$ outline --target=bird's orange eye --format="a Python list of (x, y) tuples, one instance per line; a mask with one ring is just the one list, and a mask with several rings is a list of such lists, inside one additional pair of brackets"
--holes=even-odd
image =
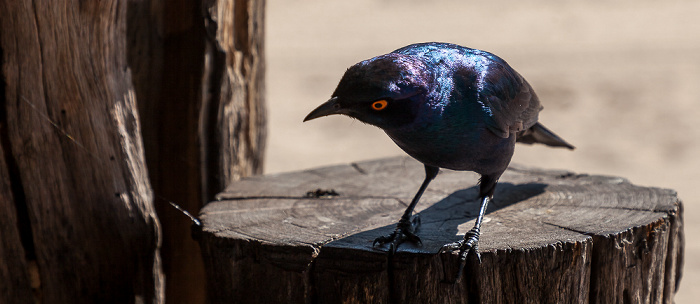
[(375, 110), (379, 111), (384, 109), (387, 107), (388, 103), (386, 100), (380, 100), (373, 102), (371, 106), (373, 110)]

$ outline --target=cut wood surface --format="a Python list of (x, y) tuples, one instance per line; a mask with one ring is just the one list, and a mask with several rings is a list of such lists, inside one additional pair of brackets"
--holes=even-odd
[(201, 211), (203, 230), (200, 240), (207, 272), (210, 300), (215, 303), (239, 302), (352, 303), (571, 303), (671, 303), (681, 275), (683, 244), (682, 205), (673, 190), (635, 186), (622, 178), (523, 168), (513, 165), (504, 173), (485, 217), (479, 247), (481, 263), (472, 255), (467, 264), (463, 279), (455, 285), (442, 282), (454, 275), (459, 263), (456, 254), (436, 254), (443, 244), (458, 240), (472, 227), (479, 205), (476, 199), (478, 174), (443, 170), (431, 184), (415, 210), (423, 222), (418, 234), (422, 240), (422, 246), (406, 243), (401, 245), (395, 255), (388, 255), (386, 247), (373, 247), (372, 242), (376, 237), (390, 233), (423, 179), (423, 165), (409, 158), (392, 158), (381, 160), (274, 175), (247, 178), (234, 184)]

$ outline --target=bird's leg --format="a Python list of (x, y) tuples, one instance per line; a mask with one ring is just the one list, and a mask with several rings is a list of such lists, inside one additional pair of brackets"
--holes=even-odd
[(439, 171), (439, 168), (433, 166), (425, 165), (426, 177), (413, 199), (398, 222), (395, 231), (390, 234), (385, 236), (381, 236), (374, 240), (373, 245), (390, 243), (390, 252), (394, 254), (398, 246), (406, 240), (416, 243), (421, 244), (421, 239), (415, 234), (420, 224), (420, 219), (417, 215), (411, 219), (412, 213), (423, 193), (431, 181), (435, 178)]
[(480, 231), (483, 218), (489, 202), (492, 198), (497, 180), (498, 179), (483, 175), (480, 181), (480, 193), (481, 203), (478, 216), (472, 229), (465, 234), (463, 239), (457, 242), (445, 244), (440, 250), (440, 253), (447, 252), (451, 252), (459, 250), (460, 264), (454, 283), (455, 282), (459, 281), (468, 256), (469, 252), (473, 251), (480, 263), (481, 262), (481, 258), (478, 252), (478, 243), (480, 235)]

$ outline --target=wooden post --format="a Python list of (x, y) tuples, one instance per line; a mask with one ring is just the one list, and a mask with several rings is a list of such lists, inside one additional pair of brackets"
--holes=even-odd
[[(203, 204), (238, 178), (261, 172), (265, 136), (263, 30), (264, 0), (78, 1), (41, 2), (0, 0), (0, 228), (0, 303), (28, 303), (42, 300), (47, 303), (114, 302), (163, 302), (165, 292), (170, 303), (204, 303), (204, 271), (198, 246), (191, 238), (189, 219), (169, 205), (171, 200), (191, 211), (199, 210)], [(164, 253), (162, 261), (158, 252), (162, 241)]]
[(134, 75), (134, 84), (139, 103), (139, 111), (143, 120), (143, 133), (146, 158), (155, 194), (155, 205), (163, 227), (163, 262), (166, 275), (166, 297), (169, 303), (203, 303), (205, 299), (205, 279), (199, 246), (191, 237), (191, 221), (170, 205), (171, 200), (193, 214), (228, 185), (243, 176), (261, 173), (265, 135), (263, 31), (264, 0), (219, 0), (215, 1), (167, 0), (145, 0), (141, 1), (129, 1), (129, 63)]
[(34, 3), (30, 1), (0, 0), (0, 61), (2, 68), (0, 78), (0, 175), (0, 204), (3, 226), (1, 255), (14, 257), (0, 260), (1, 290), (14, 289), (11, 293), (0, 292), (0, 303), (163, 303), (163, 278), (160, 260), (160, 229), (153, 205), (151, 189), (147, 175), (140, 132), (140, 122), (126, 54), (126, 1), (58, 1)]
[(210, 299), (213, 303), (246, 302), (288, 303), (671, 303), (681, 275), (683, 240), (682, 205), (672, 190), (634, 186), (623, 178), (585, 175), (562, 171), (548, 171), (511, 166), (502, 177), (486, 215), (479, 247), (481, 263), (472, 255), (468, 261), (463, 279), (457, 284), (443, 283), (454, 275), (459, 262), (456, 254), (436, 254), (443, 244), (458, 240), (472, 225), (478, 210), (476, 173), (443, 170), (428, 188), (416, 210), (423, 223), (418, 233), (423, 245), (403, 244), (395, 255), (388, 255), (386, 247), (373, 247), (371, 241), (394, 230), (395, 223), (423, 179), (423, 166), (408, 157), (375, 161), (245, 179), (229, 188), (200, 212), (203, 226), (200, 242), (207, 272)]
[(203, 266), (197, 243), (190, 236), (191, 221), (170, 205), (171, 201), (190, 211), (199, 210), (204, 203), (202, 199), (200, 152), (198, 128), (201, 104), (205, 40), (204, 20), (201, 1), (181, 0), (143, 0), (129, 2), (128, 37), (129, 65), (134, 75), (134, 86), (143, 123), (143, 135), (146, 160), (155, 195), (154, 202), (160, 220), (163, 233), (162, 251), (163, 269), (166, 276), (166, 298), (168, 303), (204, 303), (206, 298)]

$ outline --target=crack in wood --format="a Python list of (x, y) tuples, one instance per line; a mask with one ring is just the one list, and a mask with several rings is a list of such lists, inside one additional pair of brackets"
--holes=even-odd
[[(15, 212), (17, 229), (21, 245), (25, 256), (28, 261), (34, 263), (36, 259), (36, 249), (34, 241), (34, 234), (27, 203), (23, 182), (21, 177), (19, 165), (15, 156), (12, 152), (12, 145), (8, 128), (7, 110), (3, 107), (0, 111), (0, 158), (3, 158), (8, 175), (7, 181), (12, 198), (7, 197), (8, 201), (13, 201)], [(6, 97), (4, 92), (6, 84), (4, 79), (0, 78), (0, 98), (5, 99)], [(0, 62), (3, 59), (2, 54), (2, 49), (0, 49)], [(32, 267), (29, 267), (30, 272)]]
[[(324, 200), (328, 201), (337, 200), (355, 200), (378, 199), (382, 200), (386, 199), (390, 200), (394, 200), (405, 207), (409, 206), (404, 201), (399, 198), (390, 196), (348, 196), (342, 197), (338, 196), (328, 197), (318, 197), (318, 198), (306, 196), (282, 196), (284, 195), (276, 196), (277, 195), (267, 196), (263, 195), (261, 196), (223, 196), (217, 197), (217, 201), (225, 201), (229, 200), (231, 201), (254, 200), (263, 200), (267, 199), (274, 200)], [(264, 208), (269, 210), (280, 209), (284, 209), (289, 207), (285, 207), (275, 208)], [(245, 210), (238, 210), (241, 211), (247, 211)], [(262, 210), (261, 208), (256, 210)]]
[(541, 223), (559, 228), (565, 230), (570, 231), (584, 235), (590, 236), (594, 236), (597, 234), (574, 229), (569, 227), (563, 226), (548, 222), (544, 221), (541, 221)]
[[(588, 209), (604, 209), (619, 210), (638, 211), (656, 213), (664, 213), (668, 214), (672, 210), (652, 209), (636, 208), (621, 206), (577, 206), (577, 208)], [(552, 206), (555, 207), (557, 206)]]
[[(540, 297), (543, 302), (560, 302), (564, 299), (602, 299), (610, 303), (623, 292), (608, 283), (595, 285), (597, 289), (585, 288), (606, 278), (634, 289), (633, 301), (639, 295), (658, 298), (639, 288), (637, 282), (649, 278), (658, 283), (664, 275), (670, 283), (677, 283), (678, 270), (669, 275), (670, 268), (677, 269), (678, 252), (682, 250), (682, 231), (679, 227), (673, 239), (673, 262), (666, 258), (666, 274), (662, 268), (643, 268), (656, 262), (649, 256), (658, 255), (656, 241), (666, 236), (648, 231), (654, 226), (628, 232), (641, 238), (633, 245), (623, 245), (635, 261), (628, 263), (615, 247), (615, 238), (611, 239), (606, 234), (616, 235), (627, 219), (633, 227), (639, 227), (639, 221), (656, 218), (680, 219), (680, 209), (667, 204), (679, 201), (672, 193), (654, 188), (644, 188), (625, 183), (611, 185), (605, 177), (570, 174), (563, 171), (534, 171), (507, 175), (497, 193), (498, 198), (487, 212), (492, 223), (483, 265), (466, 267), (465, 277), (470, 280), (458, 286), (441, 284), (440, 279), (447, 277), (459, 258), (454, 254), (425, 254), (426, 250), (453, 236), (452, 231), (461, 231), (473, 217), (462, 212), (475, 209), (471, 195), (477, 188), (447, 190), (466, 180), (456, 174), (447, 174), (426, 193), (426, 199), (416, 213), (424, 219), (421, 234), (427, 246), (422, 250), (409, 250), (408, 245), (393, 256), (386, 246), (371, 246), (372, 239), (394, 227), (386, 215), (398, 213), (400, 208), (391, 199), (405, 204), (412, 184), (403, 179), (423, 172), (420, 166), (412, 166), (405, 170), (385, 170), (381, 168), (394, 168), (406, 159), (394, 158), (382, 165), (372, 162), (318, 169), (324, 178), (343, 181), (342, 187), (336, 184), (326, 185), (342, 191), (342, 196), (316, 202), (305, 197), (283, 195), (301, 190), (316, 182), (317, 177), (307, 171), (244, 183), (230, 189), (233, 200), (264, 199), (264, 193), (280, 199), (294, 199), (299, 201), (282, 201), (212, 204), (202, 212), (214, 220), (217, 212), (236, 210), (247, 213), (258, 223), (242, 230), (247, 233), (259, 234), (258, 239), (267, 244), (274, 238), (278, 248), (264, 248), (275, 254), (289, 252), (289, 262), (302, 274), (277, 282), (280, 287), (305, 288), (305, 299), (310, 302), (340, 302), (344, 299), (363, 299), (367, 302), (397, 303), (411, 301), (425, 303), (455, 300), (476, 300), (498, 297), (511, 300)], [(249, 215), (237, 213), (213, 222), (212, 228), (219, 228)], [(498, 272), (504, 274), (514, 271), (524, 274), (514, 278), (503, 276), (486, 283), (482, 275)], [(302, 221), (271, 227), (267, 219), (280, 220), (291, 214)], [(303, 244), (325, 254), (308, 257), (306, 248), (302, 261), (297, 247)], [(269, 280), (268, 266), (260, 265), (260, 274)], [(235, 230), (231, 235), (217, 235), (218, 238), (242, 238)], [(286, 205), (280, 210), (263, 210), (258, 207)], [(388, 180), (392, 182), (367, 188), (370, 182)], [(332, 220), (341, 224), (330, 229), (324, 226)], [(554, 295), (547, 286), (563, 286)], [(260, 295), (243, 287), (252, 299)], [(498, 286), (513, 286), (500, 293)], [(672, 297), (674, 287), (669, 285), (667, 294)], [(370, 195), (385, 188), (393, 191)], [(219, 254), (225, 259), (227, 252), (223, 249)], [(602, 217), (591, 212), (597, 208)], [(358, 168), (369, 174), (362, 176)], [(558, 213), (571, 215), (562, 218)], [(292, 183), (279, 183), (289, 179)]]

